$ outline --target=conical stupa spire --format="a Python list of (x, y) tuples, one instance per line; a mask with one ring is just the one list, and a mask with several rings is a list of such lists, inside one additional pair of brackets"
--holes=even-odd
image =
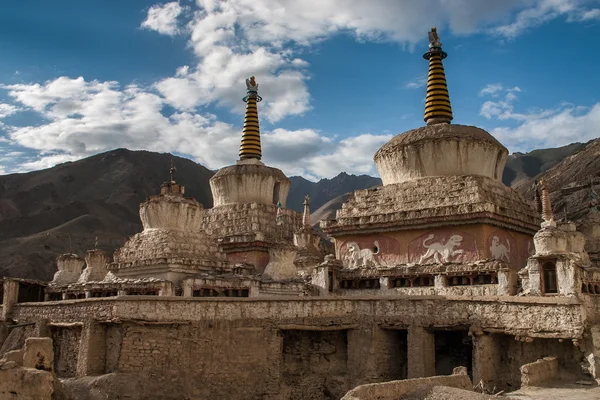
[(542, 218), (544, 222), (542, 224), (543, 227), (550, 226), (555, 226), (556, 224), (554, 220), (554, 216), (550, 199), (547, 187), (544, 180), (541, 180), (540, 182), (542, 189)]
[(303, 226), (308, 227), (312, 226), (311, 225), (310, 220), (310, 196), (306, 195), (303, 203), (304, 207), (303, 217), (302, 220)]
[(448, 56), (443, 50), (436, 28), (434, 26), (428, 35), (430, 43), (428, 52), (422, 56), (429, 61), (429, 67), (424, 118), (424, 120), (427, 124), (448, 123), (453, 119), (451, 105), (442, 60)]
[(255, 81), (254, 75), (248, 79), (246, 79), (247, 94), (243, 99), (246, 104), (246, 109), (242, 137), (239, 154), (240, 159), (254, 158), (260, 160), (262, 156), (261, 148), (259, 122), (258, 118), (257, 105), (262, 99), (258, 94), (258, 85)]

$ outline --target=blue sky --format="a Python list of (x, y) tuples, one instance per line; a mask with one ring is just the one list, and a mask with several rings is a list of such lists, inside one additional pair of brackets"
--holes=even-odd
[(289, 175), (302, 175), (310, 179), (335, 176), (340, 172), (377, 174), (371, 158), (377, 149), (394, 135), (422, 125), (427, 62), (420, 57), (427, 49), (427, 31), (436, 24), (448, 58), (444, 61), (456, 124), (478, 125), (496, 136), (511, 152), (558, 146), (600, 137), (600, 81), (594, 74), (600, 59), (594, 45), (600, 35), (600, 1), (570, 0), (422, 0), (418, 2), (395, 0), (189, 0), (177, 2), (102, 0), (27, 0), (0, 4), (0, 173), (20, 172), (48, 167), (119, 147), (177, 153), (214, 169), (236, 162), (244, 108), (245, 78), (255, 74), (264, 100), (259, 107), (263, 137), (263, 162), (283, 169)]

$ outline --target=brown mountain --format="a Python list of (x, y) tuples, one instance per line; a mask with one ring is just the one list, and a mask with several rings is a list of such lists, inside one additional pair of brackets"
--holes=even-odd
[(98, 247), (112, 253), (129, 236), (141, 230), (138, 212), (139, 204), (149, 196), (157, 193), (161, 183), (169, 179), (171, 157), (177, 168), (176, 179), (186, 183), (186, 195), (197, 198), (205, 207), (212, 207), (212, 197), (207, 183), (213, 172), (190, 160), (165, 154), (119, 149), (77, 161), (61, 164), (49, 169), (20, 174), (0, 175), (0, 276), (5, 275), (50, 280), (56, 269), (54, 260), (57, 255), (71, 250), (81, 255), (94, 246), (95, 238), (98, 237)]
[(558, 218), (563, 218), (565, 209), (570, 220), (579, 220), (587, 215), (589, 211), (591, 185), (592, 181), (596, 191), (600, 193), (600, 139), (596, 139), (585, 144), (577, 151), (563, 159), (561, 162), (544, 172), (521, 182), (516, 188), (528, 198), (532, 197), (532, 189), (534, 181), (543, 179), (549, 189), (554, 211)]
[(302, 177), (296, 176), (290, 178), (291, 182), (291, 187), (286, 206), (299, 212), (303, 210), (303, 203), (305, 195), (310, 195), (311, 210), (317, 210), (332, 199), (355, 190), (381, 185), (381, 179), (377, 177), (373, 177), (366, 175), (351, 175), (343, 172), (331, 179), (322, 179), (317, 182), (311, 182)]
[(567, 157), (583, 148), (587, 144), (581, 143), (574, 143), (562, 147), (536, 150), (526, 153), (514, 153), (509, 156), (503, 174), (503, 183), (508, 186), (517, 187), (532, 178), (546, 171)]

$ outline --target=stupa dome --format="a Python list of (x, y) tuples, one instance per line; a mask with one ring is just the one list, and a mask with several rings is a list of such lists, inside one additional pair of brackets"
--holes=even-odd
[(408, 131), (393, 138), (379, 149), (374, 156), (376, 166), (384, 185), (399, 183), (419, 178), (433, 176), (474, 175), (486, 176), (500, 182), (509, 151), (490, 134), (484, 130), (477, 127), (444, 123), (429, 125)]

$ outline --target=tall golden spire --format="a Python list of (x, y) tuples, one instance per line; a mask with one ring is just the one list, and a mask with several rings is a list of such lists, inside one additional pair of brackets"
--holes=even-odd
[(424, 118), (426, 125), (442, 123), (449, 123), (453, 119), (451, 105), (442, 60), (448, 56), (443, 50), (436, 28), (434, 26), (428, 35), (430, 43), (428, 52), (422, 56), (429, 61), (429, 67)]
[(240, 159), (254, 158), (260, 160), (262, 156), (261, 151), (260, 134), (257, 105), (262, 99), (258, 94), (258, 85), (255, 81), (254, 75), (248, 79), (246, 79), (247, 94), (243, 99), (246, 104), (246, 109), (241, 143), (239, 153)]

